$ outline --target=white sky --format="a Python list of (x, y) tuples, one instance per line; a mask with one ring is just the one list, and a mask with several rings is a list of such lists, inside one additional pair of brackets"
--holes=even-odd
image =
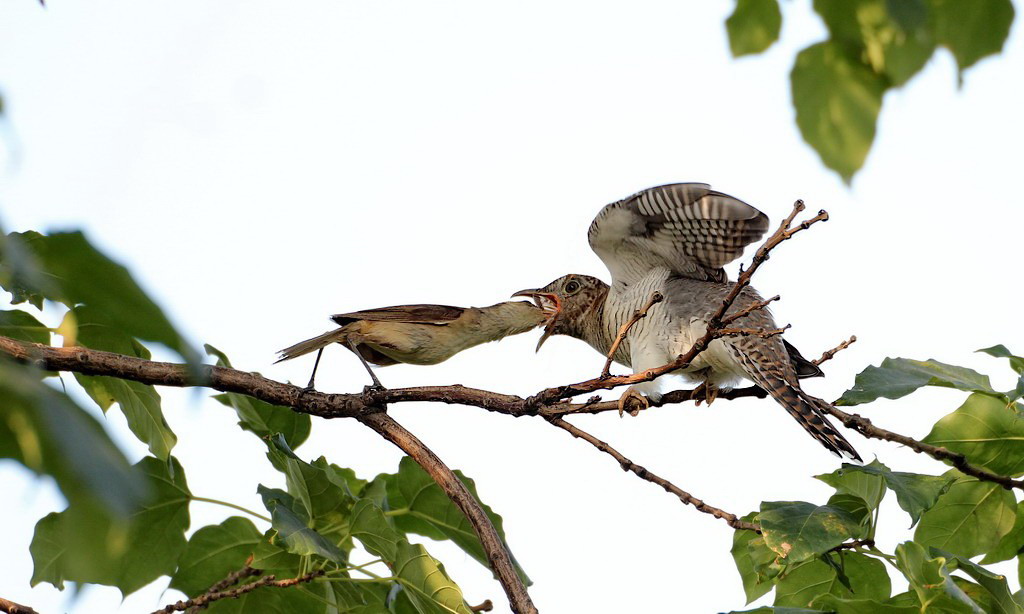
[[(723, 26), (732, 2), (520, 2), (514, 6), (472, 2), (63, 2), (5, 1), (0, 20), (0, 82), (10, 122), (0, 196), (0, 219), (8, 230), (83, 228), (97, 245), (124, 263), (194, 341), (216, 344), (241, 368), (304, 383), (313, 360), (271, 365), (275, 350), (328, 329), (330, 313), (411, 302), (485, 306), (571, 271), (609, 277), (585, 241), (586, 226), (602, 205), (647, 186), (676, 181), (705, 181), (762, 209), (777, 223), (797, 197), (833, 219), (781, 247), (754, 279), (764, 295), (782, 294), (775, 317), (794, 326), (786, 337), (812, 357), (853, 333), (861, 340), (827, 367), (827, 379), (806, 382), (813, 394), (833, 399), (852, 384), (854, 373), (886, 356), (931, 357), (993, 373), (996, 385), (1011, 386), (1005, 363), (971, 352), (998, 342), (1023, 352), (1021, 266), (1024, 41), (1014, 29), (1004, 53), (973, 68), (959, 91), (951, 55), (942, 50), (909, 86), (886, 96), (875, 147), (851, 190), (825, 169), (796, 132), (787, 77), (796, 51), (825, 35), (807, 0), (786, 3), (782, 41), (761, 57), (731, 60)], [(512, 419), (471, 408), (407, 403), (390, 411), (449, 463), (477, 480), (483, 500), (504, 516), (509, 544), (535, 583), (530, 592), (542, 612), (717, 611), (743, 607), (743, 592), (729, 553), (732, 530), (620, 469), (610, 458), (537, 419)], [(742, 515), (764, 500), (825, 500), (832, 490), (809, 476), (834, 470), (838, 463), (769, 399), (657, 408), (634, 420), (605, 415), (572, 419), (637, 462), (714, 505)], [(280, 485), (256, 439), (234, 427), (234, 414), (200, 394), (168, 389), (163, 409), (181, 441), (176, 449), (193, 492), (259, 509), (256, 484)], [(603, 360), (581, 341), (555, 337), (535, 356), (536, 332), (466, 352), (436, 367), (396, 366), (378, 371), (387, 386), (457, 383), (518, 394), (594, 376)], [(179, 598), (161, 580), (121, 602), (116, 589), (88, 588), (77, 602), (45, 585), (29, 590), (31, 532), (38, 517), (64, 506), (58, 492), (3, 461), (5, 547), (0, 554), (0, 595), (47, 612), (148, 611)], [(353, 467), (363, 478), (396, 468), (400, 452), (354, 421), (318, 421), (299, 455)], [(878, 425), (919, 437), (963, 400), (960, 392), (933, 390), (862, 408)], [(427, 543), (474, 604), (489, 598), (504, 609), (504, 596), (488, 572), (448, 543)], [(368, 379), (352, 356), (338, 347), (326, 354), (317, 385), (327, 391), (358, 391)], [(900, 470), (940, 473), (942, 464), (850, 434), (856, 448)], [(890, 551), (909, 523), (890, 494), (883, 506), (880, 544)], [(106, 420), (133, 460), (144, 453), (115, 410)], [(198, 503), (192, 507), (193, 528), (222, 520), (230, 510)]]

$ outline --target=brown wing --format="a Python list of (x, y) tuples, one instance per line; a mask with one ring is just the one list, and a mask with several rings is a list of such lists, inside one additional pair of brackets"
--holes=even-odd
[(441, 305), (421, 304), (415, 305), (394, 306), (334, 315), (330, 318), (338, 324), (343, 326), (354, 321), (362, 320), (369, 321), (383, 321), (445, 325), (461, 316), (464, 312), (465, 308)]

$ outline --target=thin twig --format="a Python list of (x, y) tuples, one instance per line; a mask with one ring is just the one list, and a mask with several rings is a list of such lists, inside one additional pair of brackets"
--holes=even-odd
[(553, 425), (566, 431), (575, 437), (585, 440), (599, 450), (613, 457), (624, 471), (629, 471), (641, 478), (660, 486), (665, 490), (675, 495), (685, 504), (693, 505), (697, 510), (723, 520), (735, 529), (743, 529), (761, 532), (758, 525), (740, 520), (737, 516), (708, 504), (676, 486), (669, 481), (648, 471), (643, 467), (634, 463), (605, 442), (601, 440), (558, 417), (550, 417), (546, 420)]
[(655, 291), (641, 309), (635, 311), (627, 322), (621, 326), (614, 340), (608, 353), (606, 361), (599, 377), (603, 379), (609, 377), (611, 365), (617, 351), (628, 332), (639, 320), (645, 318), (648, 312), (652, 306), (660, 302), (665, 298), (661, 292)]
[(476, 498), (435, 453), (420, 440), (384, 412), (358, 417), (361, 422), (401, 449), (422, 467), (427, 473), (442, 489), (448, 497), (462, 512), (473, 527), (488, 558), (489, 565), (508, 597), (512, 610), (517, 614), (537, 614), (537, 610), (515, 568), (508, 550)]
[(724, 326), (755, 311), (761, 310), (765, 308), (772, 302), (780, 300), (779, 294), (764, 300), (756, 302), (737, 312), (730, 314), (722, 319), (721, 324)]
[(478, 605), (469, 607), (470, 611), (475, 612), (489, 612), (493, 610), (493, 602), (489, 599)]
[[(245, 566), (238, 570), (231, 572), (223, 579), (219, 581), (207, 589), (206, 593), (214, 593), (222, 591), (234, 585), (240, 580), (244, 578), (261, 575), (263, 571), (250, 567), (248, 561)], [(252, 560), (251, 554), (249, 559)]]
[(839, 419), (845, 426), (856, 430), (864, 436), (902, 444), (918, 453), (923, 453), (941, 461), (949, 461), (952, 465), (963, 473), (982, 480), (996, 483), (1009, 490), (1013, 488), (1024, 489), (1024, 480), (1017, 480), (1010, 477), (993, 473), (987, 469), (970, 464), (964, 455), (951, 451), (944, 447), (940, 447), (925, 443), (914, 439), (873, 425), (869, 419), (859, 415), (847, 413), (833, 406), (829, 405), (824, 408), (829, 413)]
[(255, 581), (230, 590), (226, 590), (215, 592), (208, 592), (196, 598), (185, 601), (178, 601), (153, 612), (153, 614), (171, 614), (175, 612), (188, 610), (192, 608), (201, 609), (216, 601), (231, 598), (237, 598), (242, 595), (264, 587), (287, 588), (302, 583), (309, 582), (325, 574), (324, 570), (317, 570), (298, 577), (280, 580), (276, 580), (274, 575), (264, 576)]
[(768, 338), (782, 334), (791, 327), (788, 323), (786, 326), (775, 329), (761, 329), (739, 328), (723, 328), (718, 330), (719, 336), (755, 336), (763, 338)]
[(831, 359), (840, 351), (844, 350), (857, 341), (856, 336), (851, 336), (850, 338), (831, 349), (826, 351), (817, 359), (812, 361), (814, 365), (819, 365)]
[(0, 598), (0, 612), (7, 614), (38, 614), (33, 608), (19, 604), (3, 598)]

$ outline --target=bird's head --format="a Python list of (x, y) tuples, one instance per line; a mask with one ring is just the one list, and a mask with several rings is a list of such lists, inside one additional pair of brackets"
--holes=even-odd
[(581, 324), (588, 313), (602, 304), (608, 291), (608, 286), (603, 281), (590, 276), (578, 274), (569, 274), (555, 280), (541, 288), (522, 290), (512, 295), (514, 297), (520, 296), (532, 298), (539, 307), (550, 313), (542, 336), (538, 342), (537, 349), (552, 335), (564, 334), (580, 338), (582, 331)]

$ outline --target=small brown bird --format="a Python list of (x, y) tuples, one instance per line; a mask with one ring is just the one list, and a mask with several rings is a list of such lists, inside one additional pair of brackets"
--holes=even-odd
[(508, 301), (481, 308), (465, 308), (430, 304), (395, 306), (334, 315), (330, 318), (341, 327), (279, 351), (279, 362), (318, 351), (316, 362), (307, 388), (312, 389), (317, 367), (324, 348), (333, 343), (340, 343), (355, 353), (363, 362), (376, 386), (382, 386), (366, 362), (385, 367), (399, 363), (422, 365), (437, 364), (470, 347), (528, 331), (542, 324), (553, 314), (553, 310), (542, 309), (527, 301)]

